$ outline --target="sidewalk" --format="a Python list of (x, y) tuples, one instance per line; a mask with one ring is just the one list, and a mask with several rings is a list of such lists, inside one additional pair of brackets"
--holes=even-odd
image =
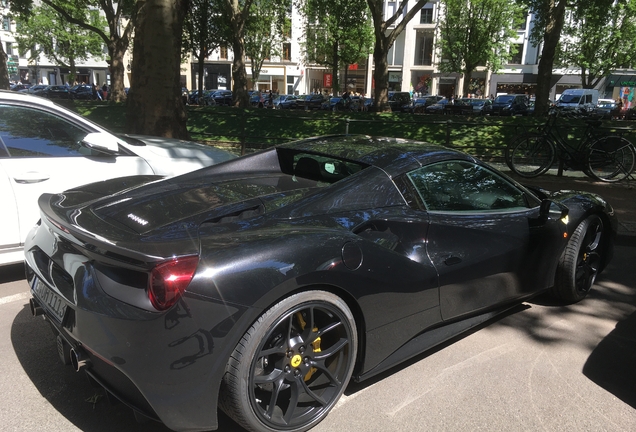
[(615, 183), (608, 183), (595, 181), (580, 172), (566, 170), (561, 178), (556, 175), (556, 170), (535, 178), (530, 179), (522, 178), (510, 172), (506, 165), (497, 168), (523, 184), (539, 186), (548, 190), (578, 190), (596, 193), (609, 202), (615, 210), (619, 220), (618, 235), (618, 242), (636, 245), (636, 180), (628, 180)]

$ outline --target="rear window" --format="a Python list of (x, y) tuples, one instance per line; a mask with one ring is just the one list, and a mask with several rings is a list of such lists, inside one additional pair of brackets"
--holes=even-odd
[(282, 172), (289, 175), (302, 178), (331, 184), (356, 173), (368, 166), (358, 162), (336, 158), (332, 156), (295, 150), (291, 149), (279, 148), (278, 153), (279, 160)]

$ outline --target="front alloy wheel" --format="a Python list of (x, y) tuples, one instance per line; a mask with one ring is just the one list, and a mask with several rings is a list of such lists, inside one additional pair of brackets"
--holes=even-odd
[(579, 224), (573, 233), (559, 260), (553, 292), (558, 298), (567, 303), (575, 303), (586, 297), (602, 268), (602, 256), (604, 245), (604, 225), (602, 219), (596, 215), (592, 215)]
[(238, 423), (250, 431), (305, 431), (314, 426), (326, 416), (345, 390), (352, 373), (357, 351), (357, 331), (353, 315), (345, 302), (334, 294), (322, 291), (309, 291), (296, 294), (281, 301), (261, 316), (245, 334), (235, 349), (227, 365), (220, 407)]

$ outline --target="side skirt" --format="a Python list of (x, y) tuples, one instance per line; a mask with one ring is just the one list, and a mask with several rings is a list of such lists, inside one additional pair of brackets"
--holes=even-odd
[(411, 358), (483, 323), (509, 310), (519, 306), (517, 303), (495, 310), (469, 318), (458, 321), (426, 331), (415, 337), (401, 347), (383, 361), (373, 369), (361, 375), (354, 377), (356, 382), (360, 382), (365, 380), (385, 371), (394, 366)]

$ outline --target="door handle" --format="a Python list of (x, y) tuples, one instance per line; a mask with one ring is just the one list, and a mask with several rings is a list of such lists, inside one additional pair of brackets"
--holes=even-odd
[(44, 173), (36, 172), (25, 172), (13, 177), (15, 182), (21, 184), (28, 184), (39, 183), (48, 180), (50, 177), (50, 175)]

